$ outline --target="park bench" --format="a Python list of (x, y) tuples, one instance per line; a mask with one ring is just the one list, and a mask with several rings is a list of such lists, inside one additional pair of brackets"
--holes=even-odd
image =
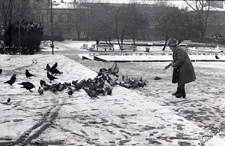
[(114, 50), (114, 45), (112, 44), (97, 44), (97, 51), (100, 49), (104, 49), (106, 52), (107, 49), (115, 51)]
[(137, 46), (135, 45), (121, 45), (120, 48), (121, 51), (128, 50), (136, 51), (137, 50)]
[(51, 46), (51, 42), (49, 41), (42, 41), (43, 46)]
[(80, 49), (88, 49), (88, 44), (83, 44)]
[(88, 49), (91, 51), (95, 49), (95, 44), (92, 44), (90, 48)]

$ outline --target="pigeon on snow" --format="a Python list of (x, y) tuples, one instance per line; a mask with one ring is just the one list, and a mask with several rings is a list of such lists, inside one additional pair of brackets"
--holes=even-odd
[(7, 83), (11, 85), (14, 84), (15, 80), (16, 82), (16, 74), (15, 74), (10, 78), (11, 79), (3, 83)]

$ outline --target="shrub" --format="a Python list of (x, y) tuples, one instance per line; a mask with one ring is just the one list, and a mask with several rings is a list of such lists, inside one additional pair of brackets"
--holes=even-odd
[[(24, 54), (33, 54), (40, 51), (39, 45), (40, 45), (43, 35), (43, 26), (40, 24), (30, 21), (23, 20), (20, 25), (20, 28), (19, 26), (19, 22), (17, 22), (8, 27), (4, 36), (4, 42), (6, 46), (11, 46), (13, 45), (18, 48), (19, 46), (19, 27), (20, 29), (20, 38), (22, 50), (23, 55)], [(11, 40), (10, 38), (11, 36)]]

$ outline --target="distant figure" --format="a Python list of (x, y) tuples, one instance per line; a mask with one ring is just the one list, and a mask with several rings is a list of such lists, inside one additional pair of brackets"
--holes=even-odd
[(99, 40), (97, 38), (96, 40), (96, 44), (99, 44)]
[(183, 43), (183, 40), (180, 36), (177, 43), (179, 45), (182, 41)]
[(215, 57), (216, 59), (220, 59), (217, 55), (216, 53)]
[(180, 40), (182, 39), (179, 39), (177, 44), (179, 45), (182, 41)]

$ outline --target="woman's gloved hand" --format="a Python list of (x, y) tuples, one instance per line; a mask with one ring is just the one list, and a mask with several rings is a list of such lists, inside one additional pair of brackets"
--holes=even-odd
[(168, 69), (172, 64), (171, 62), (170, 64), (169, 64), (166, 66), (165, 66), (164, 70)]

